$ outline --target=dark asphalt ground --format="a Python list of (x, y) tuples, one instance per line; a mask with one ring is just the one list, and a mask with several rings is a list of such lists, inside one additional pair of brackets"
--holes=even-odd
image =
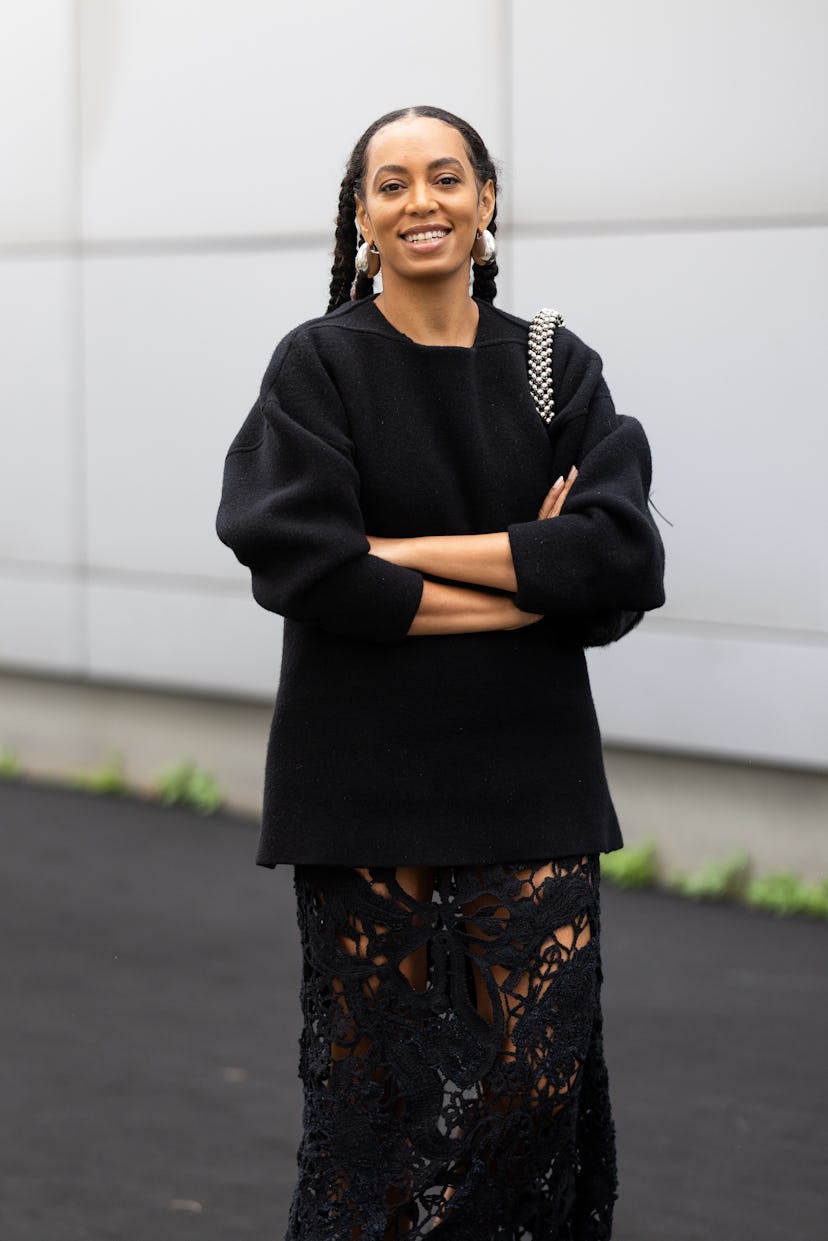
[[(298, 1056), (298, 944), (290, 870), (254, 867), (255, 829), (249, 822), (6, 782), (0, 785), (2, 965), (0, 1215), (1, 1241), (282, 1241), (300, 1123)], [(616, 1217), (615, 1241), (811, 1241), (825, 1237), (828, 1208), (828, 1096), (825, 1057), (828, 1010), (828, 923), (787, 921), (723, 906), (700, 906), (658, 893), (621, 893), (606, 886), (603, 893), (606, 1041), (619, 1139), (622, 1184)]]

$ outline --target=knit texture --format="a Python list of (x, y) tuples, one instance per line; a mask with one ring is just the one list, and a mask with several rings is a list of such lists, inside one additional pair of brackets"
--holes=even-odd
[[(256, 401), (228, 452), (217, 532), (251, 571), (254, 596), (262, 606), (285, 616), (283, 660), (267, 759), (259, 862), (353, 865), (460, 864), (600, 851), (620, 847), (621, 835), (608, 791), (582, 645), (596, 622), (609, 638), (625, 629), (625, 618), (662, 604), (663, 550), (647, 506), (651, 456), (640, 424), (615, 414), (598, 355), (564, 327), (555, 334), (554, 375), (557, 412), (549, 433), (530, 400), (527, 371), (528, 324), (481, 302), (476, 344), (470, 349), (419, 345), (392, 328), (371, 298), (295, 328), (276, 349)], [(388, 536), (478, 533), (509, 530), (521, 607), (546, 615), (538, 625), (510, 632), (407, 638), (421, 598), (423, 575), (370, 556), (365, 533)], [(574, 463), (581, 471), (560, 517), (540, 522), (536, 513), (553, 480)]]

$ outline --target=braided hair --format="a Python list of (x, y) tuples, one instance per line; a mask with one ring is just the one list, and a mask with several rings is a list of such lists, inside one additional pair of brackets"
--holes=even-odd
[[(495, 165), (479, 134), (466, 121), (440, 108), (425, 105), (405, 108), (387, 113), (372, 123), (358, 140), (350, 156), (340, 188), (328, 313), (352, 299), (359, 300), (373, 294), (373, 279), (356, 271), (355, 260), (358, 235), (354, 195), (364, 200), (365, 159), (369, 142), (379, 130), (396, 121), (412, 116), (436, 119), (454, 128), (462, 136), (479, 188), (491, 179), (497, 194), (497, 173)], [(497, 261), (493, 261), (485, 266), (474, 264), (473, 296), (492, 303), (496, 295)], [(488, 229), (493, 235), (496, 231), (497, 201)]]

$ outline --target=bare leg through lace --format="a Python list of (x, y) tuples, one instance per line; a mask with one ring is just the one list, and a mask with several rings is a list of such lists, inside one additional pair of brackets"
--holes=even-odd
[(303, 1137), (288, 1236), (293, 1241), (387, 1241), (404, 1236), (413, 1241), (439, 1229), (440, 1238), (530, 1238), (547, 1241), (603, 1241), (610, 1236), (615, 1186), (614, 1140), (601, 1043), (597, 857), (574, 857), (536, 863), (456, 867), (296, 868), (296, 884), (304, 963), (302, 998), (304, 1017), (300, 1068), (305, 1090)]

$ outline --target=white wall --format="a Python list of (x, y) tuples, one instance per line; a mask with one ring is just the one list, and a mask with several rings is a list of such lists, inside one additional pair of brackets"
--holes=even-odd
[(617, 405), (646, 422), (656, 459), (655, 501), (668, 518), (669, 605), (617, 648), (590, 657), (605, 733), (618, 742), (828, 767), (828, 581), (821, 496), (828, 435), (821, 375), (828, 268), (828, 91), (822, 65), (828, 10), (819, 0), (698, 0), (694, 3), (522, 0), (420, 4), (413, 24), (404, 5), (385, 5), (365, 24), (332, 0), (297, 6), (265, 0), (7, 0), (0, 17), (0, 161), (5, 173), (0, 215), (0, 331), (8, 349), (0, 375), (0, 662), (9, 667), (270, 696), (278, 673), (280, 622), (251, 603), (246, 576), (212, 534), (223, 453), (256, 392), (272, 348), (288, 326), (325, 308), (331, 228), (343, 162), (356, 135), (380, 112), (408, 102), (437, 102), (473, 119), (502, 161), (504, 180), (501, 303), (528, 317), (541, 303), (563, 308), (569, 325), (601, 351)]

